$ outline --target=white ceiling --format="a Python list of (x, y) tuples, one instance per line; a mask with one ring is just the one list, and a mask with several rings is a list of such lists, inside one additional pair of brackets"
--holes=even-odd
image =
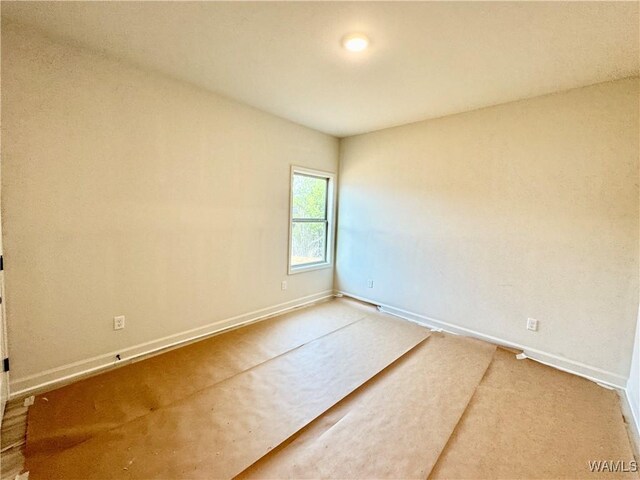
[[(33, 25), (55, 35), (185, 80), (301, 124), (341, 137), (632, 75), (639, 73), (639, 2), (299, 2), (2, 2), (2, 16), (21, 23)], [(356, 31), (367, 33), (373, 44), (364, 54), (347, 53), (338, 44), (344, 34)]]

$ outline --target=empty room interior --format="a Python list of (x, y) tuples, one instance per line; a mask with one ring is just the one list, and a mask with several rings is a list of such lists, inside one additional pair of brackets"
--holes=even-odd
[(1, 1), (1, 21), (0, 462), (1, 480), (106, 479), (640, 479), (640, 261), (640, 1), (483, 2)]

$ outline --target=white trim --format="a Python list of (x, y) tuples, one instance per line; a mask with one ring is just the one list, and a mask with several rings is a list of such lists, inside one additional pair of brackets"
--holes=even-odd
[[(8, 338), (6, 318), (6, 306), (5, 283), (5, 277), (3, 269), (0, 273), (0, 362), (5, 358), (10, 358), (8, 346)], [(0, 426), (2, 425), (6, 404), (9, 399), (10, 393), (10, 385), (11, 377), (10, 371), (5, 372), (3, 370), (0, 374)], [(0, 257), (3, 255), (1, 237), (1, 230), (0, 233)]]
[[(288, 250), (287, 259), (287, 271), (288, 275), (292, 275), (300, 273), (332, 267), (333, 263), (335, 237), (336, 197), (336, 173), (311, 169), (294, 165), (291, 165), (289, 182), (290, 186), (289, 225)], [(328, 179), (327, 190), (327, 227), (326, 250), (326, 258), (324, 262), (297, 266), (291, 266), (292, 240), (292, 235), (293, 223), (292, 219), (293, 211), (293, 178), (295, 173)]]
[[(640, 437), (640, 411), (638, 411), (639, 406), (638, 403), (638, 399), (636, 399), (636, 402), (633, 402), (629, 395), (629, 391), (626, 387), (624, 390), (625, 394), (624, 397), (636, 428), (635, 435)], [(637, 447), (640, 448), (640, 445)]]
[[(10, 400), (46, 390), (51, 390), (57, 385), (73, 379), (113, 367), (117, 364), (133, 361), (137, 358), (186, 343), (259, 321), (305, 306), (333, 297), (333, 291), (329, 290), (233, 317), (217, 321), (210, 324), (133, 346), (64, 365), (31, 375), (13, 380), (10, 385)], [(118, 353), (122, 359), (117, 362), (113, 360)]]
[(290, 267), (288, 274), (292, 275), (309, 271), (319, 270), (321, 269), (332, 268), (332, 264), (328, 262), (324, 262), (320, 263), (307, 264), (297, 267)]
[(469, 336), (507, 347), (522, 350), (526, 357), (541, 363), (569, 373), (577, 375), (602, 384), (625, 390), (627, 380), (624, 376), (593, 366), (510, 341), (463, 327), (391, 306), (379, 303), (373, 300), (362, 297), (343, 291), (338, 291), (339, 294), (379, 306), (380, 311), (412, 321), (429, 327), (443, 330), (449, 333)]

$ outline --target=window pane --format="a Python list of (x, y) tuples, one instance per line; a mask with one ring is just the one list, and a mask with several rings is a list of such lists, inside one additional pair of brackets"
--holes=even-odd
[(325, 262), (326, 244), (326, 222), (292, 222), (292, 239), (291, 266), (298, 266), (311, 263)]
[(328, 182), (326, 178), (320, 178), (298, 174), (294, 174), (293, 179), (293, 218), (301, 218), (326, 219), (326, 212), (327, 190)]

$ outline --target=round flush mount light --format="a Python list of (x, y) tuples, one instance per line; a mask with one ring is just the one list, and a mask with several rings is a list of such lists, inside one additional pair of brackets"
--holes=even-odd
[(345, 35), (342, 40), (342, 46), (347, 50), (353, 52), (360, 52), (366, 49), (369, 45), (369, 39), (365, 35), (357, 33)]

